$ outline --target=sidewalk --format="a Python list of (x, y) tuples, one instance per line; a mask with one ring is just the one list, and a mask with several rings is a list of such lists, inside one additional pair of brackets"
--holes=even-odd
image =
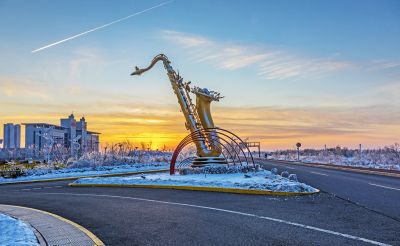
[(39, 210), (30, 208), (0, 204), (0, 212), (21, 220), (31, 225), (34, 229), (38, 230), (35, 233), (41, 245), (56, 245), (60, 246), (64, 245), (83, 246), (104, 245), (104, 243), (100, 240), (91, 232), (79, 225), (73, 222), (54, 214)]

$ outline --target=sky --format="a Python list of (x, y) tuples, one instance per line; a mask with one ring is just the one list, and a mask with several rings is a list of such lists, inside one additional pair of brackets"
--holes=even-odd
[(350, 0), (326, 1), (309, 0), (291, 1), (283, 0), (255, 1), (176, 0), (165, 5), (79, 37), (34, 53), (31, 51), (154, 6), (164, 2), (151, 0), (111, 1), (90, 0), (48, 1), (0, 0), (0, 124), (9, 123), (45, 122), (55, 124), (73, 112), (76, 117), (85, 116), (90, 130), (101, 132), (101, 144), (114, 143), (128, 140), (135, 144), (152, 142), (153, 149), (165, 146), (172, 148), (188, 133), (184, 125), (184, 119), (163, 67), (159, 64), (139, 78), (129, 76), (135, 66), (148, 66), (152, 58), (159, 53), (166, 54), (185, 80), (197, 86), (220, 92), (225, 97), (219, 102), (212, 102), (213, 120), (217, 126), (231, 130), (249, 141), (260, 141), (264, 150), (295, 148), (295, 143), (301, 142), (304, 148), (318, 148), (340, 146), (355, 148), (360, 144), (370, 148), (390, 145), (400, 140), (400, 1)]

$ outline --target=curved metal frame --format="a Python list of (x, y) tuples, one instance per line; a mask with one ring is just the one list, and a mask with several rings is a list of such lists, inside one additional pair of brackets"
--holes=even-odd
[[(201, 133), (217, 133), (226, 137), (237, 145), (242, 152), (246, 160), (244, 161), (248, 162), (247, 157), (243, 150), (242, 146), (245, 146), (250, 154), (252, 159), (253, 164), (254, 162), (254, 161), (250, 151), (242, 140), (236, 135), (231, 132), (221, 128), (207, 128), (207, 129), (194, 132), (190, 134), (183, 139), (180, 144), (183, 143), (189, 138), (193, 136), (193, 135), (200, 136), (201, 139), (205, 139), (204, 134)], [(215, 130), (218, 130), (227, 132), (236, 137), (242, 144), (243, 145), (238, 144), (235, 139), (228, 135), (224, 133), (219, 132), (215, 132)], [(229, 142), (225, 141), (226, 142), (232, 147), (232, 146)], [(237, 154), (239, 161), (241, 161), (239, 155), (238, 156)], [(235, 150), (234, 147), (233, 150)], [(177, 149), (179, 146), (178, 144), (178, 146)]]
[[(238, 159), (240, 164), (242, 165), (242, 161), (240, 158), (240, 152), (243, 153), (244, 158), (246, 163), (251, 164), (247, 158), (244, 148), (248, 150), (249, 156), (251, 158), (251, 162), (254, 166), (254, 160), (250, 150), (240, 137), (230, 131), (220, 128), (205, 128), (207, 129), (202, 129), (191, 133), (181, 140), (181, 141), (176, 148), (173, 154), (170, 164), (170, 173), (172, 176), (175, 172), (175, 164), (180, 152), (189, 144), (201, 140), (205, 140), (207, 134), (217, 134), (217, 136), (211, 136), (217, 138), (218, 138), (227, 144), (233, 150), (234, 154), (231, 153), (225, 144), (220, 143), (221, 147), (217, 146), (212, 147), (221, 149), (221, 153), (228, 162), (228, 160), (223, 153), (222, 148), (228, 151), (229, 156), (233, 161), (235, 166), (236, 162), (235, 161), (236, 155)], [(236, 150), (234, 144), (239, 148), (239, 154)], [(231, 143), (223, 137), (220, 137), (221, 135), (229, 139)], [(239, 142), (238, 144), (237, 139)]]
[[(177, 153), (175, 157), (174, 154), (172, 158), (175, 159), (175, 162), (181, 150), (188, 145), (196, 141), (205, 139), (205, 137), (201, 135), (191, 136), (194, 134), (190, 134), (183, 140), (181, 142), (176, 149)], [(235, 156), (230, 153), (230, 151), (225, 147), (227, 146), (223, 145), (222, 146), (228, 153), (230, 157)], [(222, 151), (222, 148), (217, 146), (213, 146), (221, 150), (221, 154), (223, 155), (225, 159), (228, 160), (225, 155)], [(224, 140), (222, 141), (226, 142), (229, 146), (230, 144), (227, 140), (219, 138), (219, 140)], [(233, 157), (232, 160), (234, 163), (235, 164), (236, 164), (235, 159), (235, 157)], [(235, 152), (239, 159), (240, 162), (240, 158), (239, 155)], [(229, 163), (227, 160), (228, 166), (229, 164)], [(174, 166), (175, 168), (175, 164), (174, 162)], [(184, 162), (186, 160), (185, 158)]]
[[(198, 140), (205, 140), (206, 138), (204, 135), (197, 132), (193, 132), (195, 133), (190, 134), (181, 141), (180, 145), (184, 145), (180, 147), (182, 149), (187, 145)], [(217, 136), (213, 136), (211, 137), (214, 141), (214, 137), (216, 139), (222, 140), (228, 144), (233, 150), (235, 150), (233, 147), (226, 139), (220, 138)], [(231, 153), (228, 148), (225, 147), (227, 146), (222, 145), (227, 151), (230, 157), (234, 157), (232, 159), (235, 165), (235, 156), (231, 154)], [(211, 143), (212, 144), (214, 148), (219, 148), (222, 152), (222, 148), (214, 145)], [(239, 161), (240, 161), (240, 157), (237, 153), (236, 150), (235, 152), (236, 156), (237, 156)], [(221, 152), (222, 155), (227, 159), (224, 153)], [(178, 146), (177, 149), (179, 146), (178, 144)]]
[[(177, 147), (175, 151), (177, 151), (178, 152), (175, 158), (177, 158), (179, 154), (180, 151), (187, 145), (193, 142), (206, 139), (207, 138), (203, 136), (205, 135), (200, 133), (202, 132), (197, 131), (190, 134), (183, 139)], [(236, 155), (238, 158), (239, 162), (241, 162), (239, 154), (238, 154), (232, 146), (226, 139), (220, 138), (219, 139), (224, 141), (225, 142), (234, 150)], [(227, 153), (231, 156), (234, 163), (235, 165), (235, 156), (231, 154), (229, 150), (227, 149), (225, 145), (221, 145), (229, 152)], [(231, 138), (225, 134), (222, 135), (225, 135), (233, 141), (235, 140)], [(222, 150), (223, 149), (217, 146), (213, 146), (216, 148), (218, 148)], [(225, 157), (223, 158), (227, 159), (225, 155), (222, 152), (221, 154)], [(205, 133), (209, 133), (211, 131), (204, 131)], [(212, 133), (215, 133), (213, 130)], [(218, 137), (213, 137), (216, 138)]]
[(196, 158), (192, 156), (187, 158), (186, 158), (178, 163), (179, 164), (175, 166), (179, 167), (186, 166), (186, 164), (190, 164), (190, 162), (194, 159)]
[(254, 160), (250, 150), (243, 140), (238, 136), (232, 132), (221, 128), (214, 128), (216, 129), (227, 132), (230, 134), (231, 134), (237, 138), (243, 145), (244, 146), (245, 146), (249, 154), (249, 155), (251, 158), (252, 163), (254, 164)]

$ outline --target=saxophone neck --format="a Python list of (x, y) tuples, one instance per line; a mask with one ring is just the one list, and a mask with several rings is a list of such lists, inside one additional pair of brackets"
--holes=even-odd
[(163, 54), (158, 54), (160, 55), (155, 56), (152, 61), (150, 65), (148, 67), (144, 68), (141, 69), (136, 66), (134, 71), (130, 74), (133, 75), (140, 75), (145, 72), (151, 69), (158, 61), (162, 61), (164, 65), (164, 67), (167, 71), (169, 73), (175, 73), (171, 66), (170, 65), (171, 62), (169, 61), (168, 57)]

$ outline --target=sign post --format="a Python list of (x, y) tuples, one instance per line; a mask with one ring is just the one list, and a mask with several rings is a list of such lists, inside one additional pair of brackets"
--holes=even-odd
[(301, 144), (299, 141), (297, 144), (296, 142), (297, 152), (297, 160), (299, 161), (300, 150)]

